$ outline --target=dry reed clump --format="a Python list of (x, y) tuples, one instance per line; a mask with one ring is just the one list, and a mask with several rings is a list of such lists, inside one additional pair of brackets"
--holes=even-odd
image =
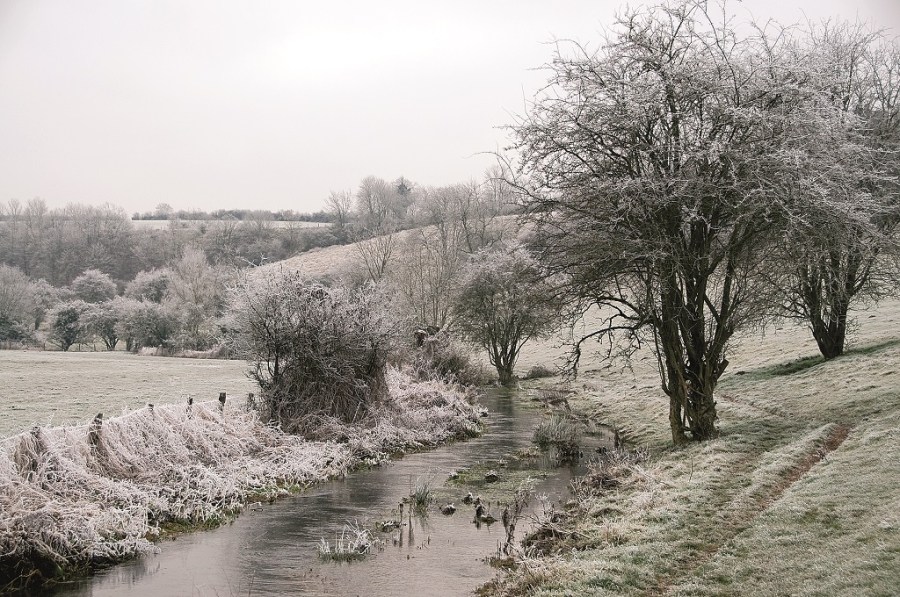
[(396, 371), (389, 374), (390, 399), (385, 401), (385, 412), (370, 427), (344, 427), (346, 442), (310, 441), (261, 423), (255, 414), (230, 408), (221, 411), (217, 402), (149, 407), (104, 421), (99, 418), (89, 425), (37, 429), (0, 441), (0, 587), (57, 578), (78, 570), (125, 559), (153, 548), (151, 543), (167, 525), (206, 526), (219, 524), (229, 515), (239, 512), (250, 497), (272, 498), (292, 487), (303, 486), (347, 473), (354, 466), (380, 460), (384, 454), (414, 446), (429, 446), (476, 429), (477, 414), (463, 393), (448, 385), (432, 382), (417, 384)]
[(374, 549), (380, 548), (384, 543), (375, 537), (370, 530), (364, 528), (357, 522), (345, 524), (339, 537), (335, 538), (334, 545), (322, 537), (317, 550), (321, 559), (336, 561), (350, 561), (362, 559)]

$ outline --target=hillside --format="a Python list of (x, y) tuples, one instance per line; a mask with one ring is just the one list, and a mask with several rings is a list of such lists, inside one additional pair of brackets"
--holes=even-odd
[[(896, 426), (900, 414), (900, 300), (891, 300), (870, 311), (857, 313), (858, 331), (847, 355), (824, 363), (805, 328), (790, 324), (762, 335), (747, 335), (738, 346), (717, 392), (721, 438), (678, 450), (670, 447), (666, 402), (650, 354), (638, 354), (632, 370), (588, 368), (572, 387), (571, 405), (621, 429), (631, 448), (646, 447), (650, 456), (648, 462), (598, 464), (572, 501), (546, 520), (534, 548), (544, 550), (545, 557), (525, 557), (510, 576), (483, 590), (484, 594), (561, 596), (590, 595), (894, 595), (900, 572), (900, 440)], [(534, 345), (528, 359), (550, 359), (557, 351)], [(559, 382), (547, 380), (545, 385), (557, 387)]]

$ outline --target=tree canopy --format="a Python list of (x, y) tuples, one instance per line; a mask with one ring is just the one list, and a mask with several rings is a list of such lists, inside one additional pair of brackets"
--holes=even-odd
[[(674, 442), (717, 436), (714, 390), (728, 364), (727, 349), (735, 332), (771, 309), (760, 275), (769, 253), (787, 227), (811, 205), (848, 212), (847, 194), (834, 191), (857, 186), (864, 150), (847, 132), (851, 120), (831, 101), (796, 56), (795, 41), (785, 30), (738, 35), (724, 12), (716, 14), (705, 1), (693, 0), (634, 10), (621, 15), (612, 34), (596, 51), (579, 45), (561, 45), (550, 66), (551, 81), (522, 118), (511, 127), (520, 162), (516, 181), (537, 232), (537, 245), (552, 270), (564, 275), (564, 288), (582, 311), (599, 306), (605, 323), (587, 337), (625, 340), (625, 350), (647, 340), (655, 347)], [(578, 341), (573, 354), (576, 367), (582, 344)]]

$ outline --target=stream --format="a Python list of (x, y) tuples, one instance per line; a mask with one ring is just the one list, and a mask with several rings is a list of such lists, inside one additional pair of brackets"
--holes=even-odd
[[(480, 400), (489, 409), (486, 432), (477, 438), (402, 457), (380, 467), (351, 473), (347, 478), (319, 484), (299, 494), (279, 499), (275, 503), (247, 508), (234, 522), (213, 530), (190, 533), (158, 544), (158, 551), (58, 587), (50, 594), (57, 596), (215, 596), (278, 595), (355, 596), (426, 595), (436, 597), (467, 595), (497, 573), (485, 562), (506, 538), (502, 523), (476, 525), (473, 521), (473, 507), (461, 503), (467, 487), (449, 487), (457, 512), (445, 517), (434, 504), (425, 516), (403, 516), (404, 525), (392, 533), (375, 533), (385, 544), (360, 561), (338, 562), (319, 559), (317, 548), (323, 538), (334, 544), (345, 524), (356, 522), (371, 530), (375, 521), (399, 517), (398, 504), (413, 491), (419, 479), (430, 479), (437, 492), (446, 495), (449, 472), (481, 463), (492, 465), (501, 458), (532, 444), (533, 431), (544, 411), (526, 403), (528, 397), (515, 391), (489, 390)], [(569, 480), (584, 470), (577, 462), (557, 467), (547, 456), (529, 465), (542, 475), (533, 495), (545, 495), (554, 503), (567, 500)], [(521, 539), (528, 526), (528, 511), (517, 527), (516, 540)], [(533, 498), (528, 505), (533, 512), (539, 500)], [(496, 468), (502, 479), (506, 469)], [(491, 510), (499, 518), (499, 507)]]

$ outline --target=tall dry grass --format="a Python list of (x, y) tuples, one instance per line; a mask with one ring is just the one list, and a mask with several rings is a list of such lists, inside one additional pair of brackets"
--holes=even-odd
[(433, 445), (451, 437), (469, 435), (477, 431), (477, 413), (466, 394), (454, 386), (438, 382), (417, 383), (394, 369), (388, 374), (389, 399), (366, 420), (352, 427), (333, 420), (323, 424), (342, 441), (308, 439), (283, 433), (280, 429), (261, 423), (253, 414), (234, 408), (221, 410), (217, 402), (149, 407), (100, 422), (53, 428), (38, 427), (0, 442), (0, 586), (62, 577), (78, 571), (128, 558), (151, 549), (153, 542), (168, 528), (213, 526), (241, 510), (249, 499), (273, 499), (279, 494), (344, 474), (359, 464), (378, 464), (391, 453)]

